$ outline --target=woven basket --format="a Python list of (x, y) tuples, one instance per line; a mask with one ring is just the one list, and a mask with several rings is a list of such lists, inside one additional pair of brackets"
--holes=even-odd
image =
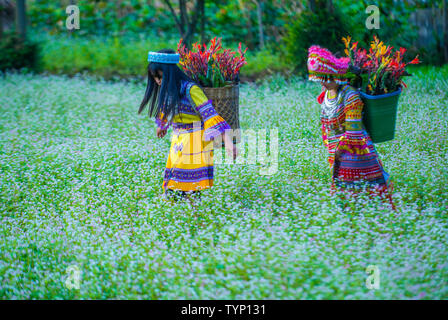
[[(214, 88), (208, 87), (204, 87), (203, 90), (208, 99), (212, 100), (213, 105), (216, 111), (230, 126), (233, 130), (240, 129), (239, 118), (239, 84), (222, 87)], [(241, 139), (241, 135), (239, 130), (235, 132), (235, 136), (233, 139), (233, 144), (240, 143)]]

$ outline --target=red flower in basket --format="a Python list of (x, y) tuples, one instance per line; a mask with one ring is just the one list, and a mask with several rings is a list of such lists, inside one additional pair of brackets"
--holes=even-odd
[(221, 87), (230, 84), (235, 83), (239, 81), (239, 74), (241, 67), (247, 64), (245, 57), (246, 49), (242, 51), (240, 42), (238, 50), (239, 55), (229, 49), (223, 49), (222, 44), (222, 39), (216, 37), (211, 40), (208, 49), (206, 44), (200, 44), (196, 43), (192, 45), (193, 51), (188, 50), (180, 38), (178, 45), (178, 52), (180, 55), (180, 63), (185, 73), (195, 81), (206, 87)]

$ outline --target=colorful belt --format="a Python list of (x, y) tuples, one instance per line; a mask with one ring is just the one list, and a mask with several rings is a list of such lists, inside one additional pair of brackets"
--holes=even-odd
[(331, 137), (332, 136), (334, 136), (339, 135), (345, 133), (345, 129), (343, 128), (340, 128), (336, 129), (327, 129), (327, 135)]
[[(194, 128), (195, 128), (194, 123), (173, 123), (173, 129), (182, 130), (190, 130)], [(201, 123), (201, 127), (200, 125), (201, 130), (204, 129), (203, 123)], [(200, 127), (196, 125), (196, 128), (198, 128)]]

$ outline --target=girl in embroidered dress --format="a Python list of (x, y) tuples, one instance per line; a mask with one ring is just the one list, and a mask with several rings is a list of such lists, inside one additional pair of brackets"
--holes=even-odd
[(166, 135), (167, 129), (171, 126), (173, 131), (170, 150), (167, 161), (164, 176), (163, 187), (166, 197), (182, 198), (194, 193), (199, 194), (201, 190), (213, 187), (213, 141), (221, 137), (224, 141), (227, 153), (235, 159), (237, 155), (237, 150), (226, 130), (232, 130), (225, 121), (215, 110), (211, 101), (207, 99), (202, 89), (196, 84), (176, 65), (179, 61), (179, 55), (169, 48), (156, 52), (148, 52), (148, 80), (146, 90), (138, 112), (140, 114), (148, 103), (149, 105), (149, 117), (155, 117), (157, 128), (157, 137), (162, 138)]
[[(308, 62), (309, 80), (321, 82), (323, 90), (317, 101), (321, 104), (321, 121), (322, 139), (328, 151), (328, 160), (333, 179), (332, 187), (344, 187), (352, 190), (367, 185), (370, 190), (380, 194), (391, 189), (391, 183), (388, 175), (385, 171), (372, 142), (362, 123), (362, 115), (363, 103), (358, 92), (352, 87), (347, 84), (346, 74), (349, 66), (349, 58), (336, 58), (329, 50), (313, 45), (309, 50)], [(386, 195), (391, 202), (390, 194)]]

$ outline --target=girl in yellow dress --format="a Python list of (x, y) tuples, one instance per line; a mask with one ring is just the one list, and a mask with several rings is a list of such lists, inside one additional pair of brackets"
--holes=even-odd
[(199, 194), (201, 190), (213, 187), (213, 140), (222, 135), (227, 153), (235, 159), (237, 155), (237, 150), (226, 130), (232, 130), (226, 122), (215, 110), (211, 100), (207, 99), (202, 89), (195, 83), (176, 65), (179, 61), (179, 55), (169, 48), (156, 52), (148, 52), (148, 80), (146, 90), (138, 112), (140, 114), (147, 104), (149, 107), (149, 117), (155, 117), (157, 128), (157, 137), (162, 138), (166, 135), (167, 129), (171, 126), (173, 130), (170, 150), (165, 169), (163, 185), (165, 197), (177, 199), (187, 197), (194, 193)]

